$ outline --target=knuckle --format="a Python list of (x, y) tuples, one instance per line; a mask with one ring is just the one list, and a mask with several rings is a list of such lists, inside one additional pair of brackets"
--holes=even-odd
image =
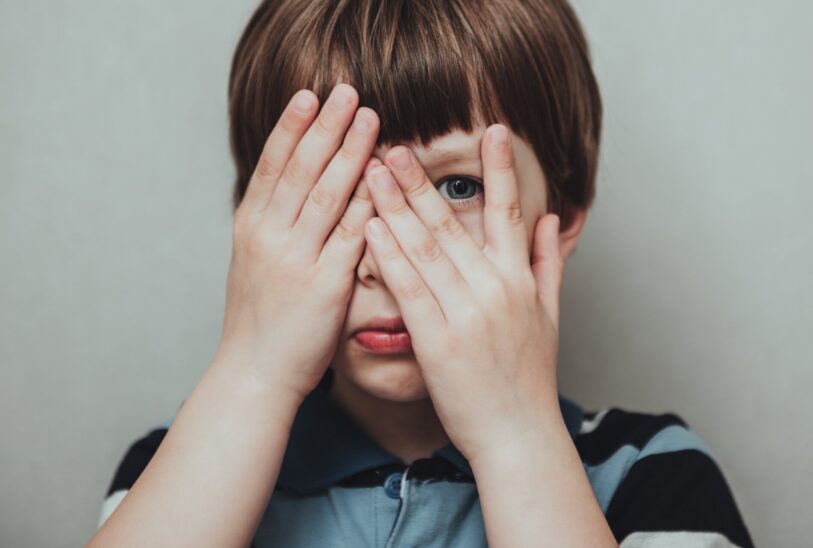
[(243, 237), (239, 242), (239, 246), (244, 252), (247, 257), (250, 261), (255, 261), (269, 253), (270, 244), (261, 230), (254, 230)]
[(373, 201), (369, 193), (366, 180), (364, 180), (359, 183), (351, 196), (350, 202), (358, 207), (361, 206), (373, 205)]
[(402, 260), (402, 253), (400, 248), (396, 245), (390, 245), (380, 252), (383, 260), (389, 262), (393, 263), (397, 263)]
[(353, 242), (361, 236), (361, 231), (357, 227), (350, 223), (344, 216), (339, 222), (334, 229), (338, 237), (344, 241), (349, 242)]
[(280, 175), (280, 170), (271, 157), (266, 153), (262, 153), (258, 161), (255, 171), (256, 176), (264, 180), (273, 180)]
[(320, 209), (325, 210), (332, 210), (335, 208), (338, 201), (336, 197), (329, 191), (324, 188), (322, 184), (318, 184), (310, 190), (308, 197), (309, 201)]
[(350, 163), (356, 161), (356, 156), (355, 152), (351, 150), (344, 144), (336, 153), (337, 158), (344, 163)]
[(433, 239), (429, 238), (421, 242), (412, 249), (413, 254), (420, 262), (429, 263), (439, 260), (443, 254), (441, 249), (437, 242)]
[(417, 184), (415, 184), (408, 188), (404, 190), (404, 194), (409, 197), (413, 199), (418, 199), (431, 190), (433, 187), (429, 181), (424, 178)]
[(463, 306), (455, 312), (455, 322), (461, 327), (454, 332), (467, 334), (466, 338), (468, 341), (472, 334), (477, 332), (482, 327), (483, 319), (481, 312), (476, 306)]
[(283, 266), (283, 260), (285, 255), (289, 255), (286, 250), (289, 246), (286, 245), (287, 239), (286, 234), (275, 230), (267, 224), (267, 220), (261, 220), (243, 231), (239, 237), (239, 241), (236, 246), (247, 257), (250, 262), (264, 262), (272, 257), (276, 267)]
[(488, 202), (485, 207), (499, 216), (499, 217), (504, 218), (511, 223), (518, 223), (516, 224), (523, 223), (521, 206), (519, 202), (512, 202), (514, 203), (502, 204), (494, 204), (488, 205)]
[(412, 279), (399, 285), (399, 293), (402, 299), (406, 301), (416, 301), (423, 297), (424, 293), (423, 285), (417, 279)]
[(511, 175), (514, 169), (511, 150), (507, 147), (501, 149), (500, 153), (497, 154), (496, 157), (494, 169), (500, 174)]
[(390, 207), (390, 211), (395, 215), (402, 216), (406, 216), (410, 214), (411, 209), (406, 201), (401, 199), (394, 204)]
[(294, 155), (287, 164), (284, 170), (284, 178), (291, 182), (308, 180), (310, 176), (310, 170), (306, 162), (304, 162), (299, 156)]
[(517, 224), (522, 223), (522, 217), (521, 204), (517, 201), (510, 203), (506, 205), (504, 209), (506, 217), (510, 222)]
[(497, 279), (489, 284), (485, 284), (482, 288), (486, 301), (492, 305), (498, 305), (507, 304), (509, 300), (509, 292), (505, 283), (501, 279)]
[(361, 124), (363, 127), (359, 128), (357, 125), (355, 128), (356, 132), (365, 135), (373, 132), (377, 128), (378, 122), (378, 117), (375, 111), (371, 108), (362, 106), (357, 111), (355, 116), (360, 119)]
[(461, 237), (465, 230), (453, 212), (447, 212), (437, 221), (431, 225), (432, 232), (445, 239), (452, 240)]

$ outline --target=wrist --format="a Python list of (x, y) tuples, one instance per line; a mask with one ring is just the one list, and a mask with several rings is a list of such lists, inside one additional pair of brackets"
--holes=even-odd
[(219, 354), (210, 365), (206, 375), (214, 377), (223, 390), (232, 392), (239, 397), (254, 401), (262, 407), (267, 406), (272, 407), (274, 412), (289, 417), (291, 423), (306, 394), (290, 386), (287, 379), (276, 380), (269, 376), (252, 362), (231, 354)]
[[(535, 459), (546, 455), (550, 457), (575, 448), (563, 417), (559, 408), (546, 413), (540, 412), (523, 424), (521, 428), (513, 429), (513, 433), (504, 436), (500, 439), (488, 444), (470, 459), (470, 463), (474, 472), (498, 469), (510, 469), (523, 464), (529, 459)], [(510, 428), (503, 432), (512, 432)]]

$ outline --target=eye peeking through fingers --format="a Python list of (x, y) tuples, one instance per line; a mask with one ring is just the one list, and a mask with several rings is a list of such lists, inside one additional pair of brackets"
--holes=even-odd
[(449, 200), (454, 207), (460, 209), (467, 209), (484, 203), (484, 185), (476, 179), (466, 176), (454, 175), (442, 179), (437, 186), (439, 192), (444, 198)]

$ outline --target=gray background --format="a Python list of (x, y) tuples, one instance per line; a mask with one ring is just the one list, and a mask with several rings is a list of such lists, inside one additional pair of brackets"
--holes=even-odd
[[(77, 546), (91, 536), (114, 468), (131, 441), (174, 413), (212, 357), (220, 330), (230, 246), (229, 196), (232, 174), (227, 142), (226, 83), (231, 53), (255, 2), (129, 2), (105, 0), (22, 2), (3, 0), (0, 16), (0, 445), (0, 544), (4, 547)], [(610, 405), (651, 412), (676, 411), (707, 441), (723, 469), (758, 545), (798, 547), (809, 544), (809, 493), (813, 490), (810, 389), (813, 378), (808, 346), (813, 334), (813, 224), (809, 219), (813, 196), (810, 158), (813, 85), (810, 68), (812, 3), (799, 1), (580, 1), (575, 4), (588, 32), (607, 109), (598, 195), (581, 243), (567, 267), (562, 306), (561, 390), (590, 409)]]

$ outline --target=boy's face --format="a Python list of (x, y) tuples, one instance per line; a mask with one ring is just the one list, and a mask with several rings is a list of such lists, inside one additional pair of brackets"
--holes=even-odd
[[(401, 315), (397, 302), (388, 289), (368, 245), (356, 270), (355, 286), (332, 366), (336, 382), (381, 399), (406, 402), (429, 397), (413, 353), (393, 354), (380, 354), (369, 351), (352, 338), (352, 332), (375, 317), (395, 317)], [(480, 146), (485, 127), (479, 127), (469, 134), (456, 130), (434, 140), (426, 148), (414, 143), (401, 143), (412, 150), (429, 178), (473, 239), (481, 248), (485, 245), (483, 177)], [(538, 219), (546, 213), (546, 180), (542, 169), (529, 144), (516, 134), (511, 132), (521, 207), (529, 242), (528, 253), (529, 265), (533, 231)], [(382, 161), (390, 147), (382, 145), (374, 150), (373, 155)]]

